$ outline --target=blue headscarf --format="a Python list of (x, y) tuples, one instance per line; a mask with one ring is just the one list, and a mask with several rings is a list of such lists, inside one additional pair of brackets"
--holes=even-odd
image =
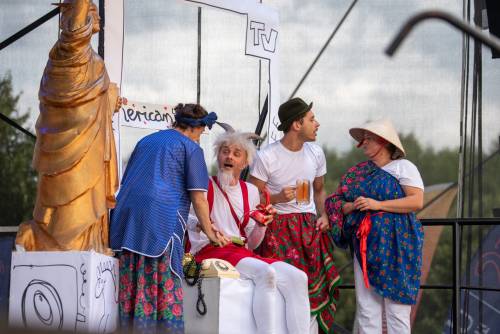
[(210, 130), (215, 122), (216, 122), (217, 118), (217, 114), (214, 112), (210, 112), (210, 113), (203, 117), (204, 118), (195, 119), (181, 116), (176, 114), (175, 117), (176, 122), (182, 123), (188, 125), (192, 127), (207, 126)]

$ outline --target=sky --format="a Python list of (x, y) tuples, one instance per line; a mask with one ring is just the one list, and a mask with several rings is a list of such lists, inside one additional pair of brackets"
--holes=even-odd
[[(461, 61), (462, 38), (460, 33), (444, 22), (430, 21), (419, 24), (404, 42), (394, 57), (388, 58), (383, 51), (404, 21), (412, 15), (424, 9), (439, 8), (460, 16), (462, 0), (413, 0), (399, 1), (371, 0), (358, 2), (296, 95), (314, 103), (313, 111), (321, 124), (317, 141), (322, 146), (343, 152), (352, 148), (353, 141), (348, 134), (348, 129), (374, 119), (390, 117), (400, 133), (414, 133), (424, 145), (438, 149), (459, 147)], [(197, 9), (178, 0), (161, 0), (139, 1), (125, 0), (125, 35), (122, 95), (130, 100), (162, 104), (196, 101), (197, 25)], [(206, 108), (217, 112), (221, 120), (242, 131), (253, 131), (257, 122), (259, 107), (259, 59), (244, 55), (245, 17), (215, 9), (202, 9), (201, 66), (201, 102)], [(264, 0), (263, 3), (278, 10), (280, 17), (280, 32), (278, 43), (280, 50), (280, 95), (282, 102), (287, 99), (352, 1), (335, 0)], [(0, 76), (9, 70), (13, 75), (15, 92), (21, 91), (20, 112), (30, 111), (30, 126), (32, 130), (38, 113), (37, 90), (48, 52), (57, 37), (57, 20), (55, 18), (0, 53)], [(490, 149), (500, 132), (500, 77), (499, 60), (492, 60), (489, 49), (483, 48), (483, 97), (484, 141)], [(50, 10), (52, 1), (38, 0), (1, 0), (0, 5), (0, 41), (4, 39)], [(143, 131), (126, 130), (124, 144), (129, 151)], [(209, 159), (211, 155), (211, 145), (219, 129), (203, 137), (202, 144)], [(266, 94), (267, 66), (263, 60), (261, 64), (261, 105)]]

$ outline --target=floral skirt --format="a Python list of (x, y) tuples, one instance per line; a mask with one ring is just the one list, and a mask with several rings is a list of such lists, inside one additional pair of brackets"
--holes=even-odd
[(120, 282), (119, 305), (121, 332), (146, 333), (184, 333), (183, 310), (183, 297), (182, 282), (170, 269), (170, 256), (166, 253), (156, 258), (147, 257), (125, 250), (119, 254)]
[(336, 307), (339, 295), (339, 291), (337, 287), (341, 281), (333, 261), (333, 253), (334, 249), (333, 242), (327, 233), (318, 232), (315, 228), (316, 216), (310, 213), (279, 214), (268, 226), (265, 236), (257, 252), (263, 256), (282, 260), (304, 271), (308, 277), (309, 298), (311, 307), (311, 314), (317, 315), (318, 323), (324, 332), (328, 333), (333, 324)]

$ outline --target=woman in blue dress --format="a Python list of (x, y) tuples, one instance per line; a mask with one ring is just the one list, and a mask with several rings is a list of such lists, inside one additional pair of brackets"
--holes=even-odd
[(415, 304), (419, 288), (422, 259), (423, 229), (414, 212), (423, 207), (423, 182), (416, 166), (404, 158), (405, 153), (396, 131), (388, 119), (368, 123), (361, 127), (350, 129), (350, 133), (369, 160), (351, 167), (343, 177), (337, 191), (326, 200), (325, 207), (332, 226), (332, 237), (337, 245), (344, 248), (350, 246), (354, 254), (354, 273), (359, 333), (382, 333), (382, 316), (384, 308), (388, 333), (409, 334), (411, 305)]
[(227, 239), (212, 228), (209, 216), (208, 203), (204, 195), (208, 188), (208, 173), (202, 149), (198, 144), (201, 135), (207, 125), (210, 129), (217, 119), (216, 113), (209, 113), (199, 104), (179, 104), (175, 109), (175, 122), (172, 129), (160, 131), (145, 137), (138, 142), (132, 154), (123, 177), (115, 208), (112, 213), (110, 231), (110, 242), (112, 249), (118, 252), (120, 263), (120, 287), (119, 300), (121, 325), (124, 330), (146, 333), (162, 332), (169, 333), (184, 333), (183, 313), (182, 309), (183, 293), (181, 283), (182, 273), (183, 242), (190, 205), (192, 203), (203, 230), (212, 242), (219, 245), (227, 243)]

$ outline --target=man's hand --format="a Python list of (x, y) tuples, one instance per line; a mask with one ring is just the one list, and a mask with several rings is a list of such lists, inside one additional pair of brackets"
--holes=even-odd
[(330, 226), (328, 217), (327, 217), (326, 213), (324, 213), (317, 219), (316, 224), (316, 230), (320, 230), (322, 232), (329, 230)]
[(265, 220), (263, 223), (264, 226), (266, 226), (271, 222), (273, 221), (274, 217), (277, 213), (277, 210), (270, 204), (265, 207), (265, 208), (267, 215), (265, 215)]
[(281, 192), (275, 195), (275, 199), (274, 203), (285, 203), (295, 199), (296, 195), (296, 187), (284, 187), (281, 191)]
[(376, 211), (380, 210), (382, 204), (378, 201), (373, 199), (360, 196), (353, 202), (354, 204), (355, 209), (362, 211), (372, 210)]

